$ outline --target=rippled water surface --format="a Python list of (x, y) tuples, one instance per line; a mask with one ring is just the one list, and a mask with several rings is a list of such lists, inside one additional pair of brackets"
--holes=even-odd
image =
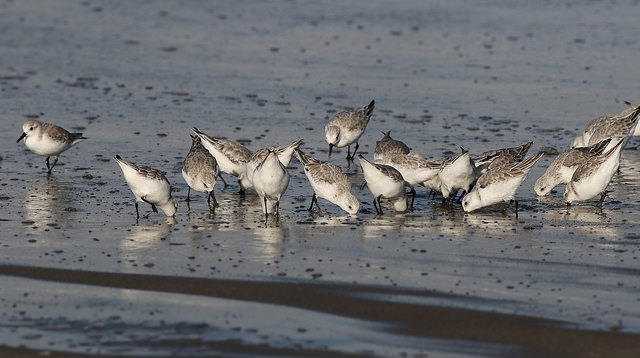
[[(194, 126), (213, 136), (239, 140), (252, 150), (304, 139), (303, 149), (320, 159), (328, 159), (323, 126), (336, 111), (377, 101), (374, 115), (359, 143), (361, 152), (370, 158), (383, 130), (428, 157), (442, 157), (466, 148), (475, 153), (534, 141), (533, 152), (549, 146), (563, 151), (591, 118), (624, 110), (623, 101), (639, 102), (636, 72), (638, 54), (637, 3), (500, 1), (469, 4), (463, 1), (346, 2), (302, 1), (244, 2), (0, 1), (0, 123), (0, 228), (0, 354), (23, 357), (39, 355), (178, 356), (292, 356), (365, 357), (552, 356), (640, 356), (640, 192), (640, 151), (624, 149), (620, 171), (614, 177), (602, 209), (593, 202), (566, 207), (560, 186), (547, 198), (536, 198), (532, 185), (554, 158), (543, 157), (516, 194), (520, 204), (517, 218), (512, 207), (499, 206), (464, 215), (458, 204), (447, 208), (419, 187), (414, 210), (395, 215), (387, 205), (383, 216), (376, 216), (370, 192), (358, 189), (363, 179), (358, 163), (349, 166), (341, 149), (330, 160), (346, 170), (362, 208), (356, 217), (321, 199), (322, 212), (307, 212), (312, 191), (298, 160), (288, 165), (292, 179), (281, 203), (281, 218), (265, 221), (255, 191), (240, 196), (235, 178), (227, 177), (230, 187), (215, 186), (220, 207), (210, 214), (203, 193), (188, 204), (180, 166), (190, 146), (190, 128)], [(112, 157), (116, 156), (166, 171), (181, 205), (174, 219), (167, 219), (141, 204), (141, 219), (136, 223), (134, 199)], [(63, 154), (52, 175), (46, 176), (45, 160), (15, 142), (27, 117), (57, 124), (90, 138)]]

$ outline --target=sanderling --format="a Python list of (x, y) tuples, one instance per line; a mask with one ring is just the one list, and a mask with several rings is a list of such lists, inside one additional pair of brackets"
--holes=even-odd
[(506, 164), (520, 162), (523, 160), (534, 142), (528, 142), (515, 147), (498, 149), (485, 152), (473, 158), (475, 164), (479, 175), (480, 175), (490, 169), (498, 168)]
[[(48, 123), (41, 122), (34, 120), (28, 120), (23, 125), (23, 134), (18, 138), (17, 142), (26, 137), (24, 142), (28, 149), (37, 155), (46, 156), (46, 165), (49, 173), (51, 173), (53, 168), (57, 163), (59, 154), (65, 151), (79, 142), (86, 139), (81, 133), (71, 133), (64, 129), (56, 125)], [(55, 157), (52, 166), (49, 161), (51, 156)]]
[(468, 150), (461, 148), (462, 151), (459, 155), (447, 158), (444, 160), (438, 173), (438, 177), (440, 185), (440, 190), (443, 196), (443, 203), (453, 193), (452, 200), (456, 195), (461, 188), (464, 192), (468, 192), (470, 188), (477, 178), (475, 165), (469, 154)]
[[(463, 211), (469, 212), (504, 201), (514, 200), (514, 194), (524, 180), (535, 163), (544, 155), (543, 151), (520, 162), (515, 162), (509, 163), (497, 168), (490, 169), (478, 178), (475, 188), (462, 198)], [(516, 217), (518, 214), (518, 203), (516, 199)]]
[(202, 144), (215, 158), (218, 164), (220, 171), (238, 177), (240, 185), (240, 191), (243, 192), (245, 188), (250, 187), (250, 185), (246, 178), (246, 164), (250, 159), (252, 154), (250, 150), (238, 143), (230, 140), (214, 138), (194, 127), (193, 132), (202, 139)]
[(196, 191), (208, 194), (207, 201), (210, 211), (213, 211), (218, 205), (214, 193), (214, 188), (219, 171), (216, 159), (210, 153), (201, 143), (201, 138), (197, 136), (191, 136), (192, 140), (192, 144), (189, 152), (183, 162), (182, 175), (188, 186), (188, 191), (187, 202), (190, 202), (190, 191), (192, 188)]
[(295, 149), (299, 147), (303, 142), (302, 139), (284, 146), (263, 148), (253, 153), (246, 165), (246, 181), (248, 186), (246, 188), (253, 186), (253, 175), (256, 167), (266, 158), (270, 151), (274, 151), (279, 160), (285, 167), (289, 165)]
[(623, 145), (624, 139), (618, 139), (613, 148), (601, 155), (593, 156), (586, 160), (577, 168), (572, 177), (570, 182), (566, 185), (564, 192), (564, 197), (568, 205), (574, 202), (585, 201), (601, 194), (600, 199), (597, 206), (601, 206), (606, 195), (606, 188), (617, 170), (619, 165), (620, 153)]
[(325, 199), (337, 205), (349, 214), (356, 214), (359, 209), (359, 202), (355, 196), (351, 193), (351, 184), (347, 177), (338, 166), (329, 163), (320, 161), (296, 148), (295, 152), (298, 159), (304, 167), (305, 173), (314, 191), (309, 209), (311, 211), (315, 202), (316, 206), (320, 209), (317, 201), (317, 197)]
[[(623, 139), (623, 148), (630, 136), (632, 136), (638, 123), (638, 115), (640, 112), (640, 106), (633, 108), (633, 111), (626, 111), (622, 113), (627, 113), (629, 114), (617, 118), (597, 128), (589, 138), (588, 143), (589, 146), (596, 144), (607, 138)], [(612, 140), (604, 151), (606, 152), (616, 145), (618, 141)]]
[(383, 215), (380, 199), (388, 199), (392, 201), (396, 211), (403, 212), (407, 210), (407, 195), (404, 189), (405, 182), (400, 172), (391, 166), (373, 163), (369, 161), (361, 155), (358, 156), (366, 184), (374, 197), (373, 203), (378, 215)]
[(282, 195), (288, 187), (290, 177), (284, 165), (279, 161), (276, 153), (270, 150), (267, 156), (262, 162), (258, 164), (254, 171), (253, 180), (253, 184), (257, 193), (264, 204), (263, 209), (265, 216), (271, 213), (279, 216), (279, 203)]
[(153, 212), (158, 213), (156, 206), (163, 210), (166, 216), (172, 217), (176, 213), (178, 206), (177, 202), (171, 195), (171, 186), (164, 173), (158, 170), (144, 166), (139, 166), (124, 160), (118, 154), (114, 158), (122, 170), (125, 180), (132, 191), (136, 199), (135, 205), (137, 218), (139, 219), (138, 202), (142, 201), (151, 205)]
[[(446, 158), (432, 158), (428, 159), (420, 153), (412, 151), (407, 154), (407, 156), (417, 158), (417, 159), (426, 161), (435, 169), (440, 170)], [(441, 191), (440, 182), (438, 175), (437, 175), (419, 184), (430, 190), (428, 197), (435, 196), (435, 193)]]
[(431, 162), (423, 158), (418, 157), (414, 155), (404, 154), (391, 154), (383, 157), (383, 159), (376, 160), (375, 163), (387, 165), (391, 166), (400, 172), (403, 178), (410, 187), (412, 196), (410, 207), (413, 207), (416, 192), (413, 186), (417, 184), (424, 185), (429, 185), (435, 177), (437, 177), (440, 167), (438, 163)]
[(383, 137), (380, 141), (376, 141), (376, 146), (374, 152), (374, 161), (383, 159), (385, 155), (400, 154), (407, 154), (410, 152), (410, 148), (406, 144), (401, 141), (392, 139), (390, 135), (391, 131), (386, 131), (388, 132), (383, 132)]
[[(574, 139), (571, 145), (571, 148), (582, 147), (588, 146), (593, 135), (600, 127), (606, 126), (619, 119), (628, 116), (639, 106), (626, 101), (624, 102), (629, 108), (626, 109), (619, 114), (608, 114), (600, 116), (590, 121), (585, 128), (582, 134)], [(636, 136), (640, 135), (640, 128), (636, 127), (636, 129), (631, 136)], [(591, 144), (600, 142), (600, 140), (594, 140)]]
[[(347, 160), (352, 161), (359, 147), (358, 140), (366, 128), (375, 107), (375, 100), (372, 100), (369, 105), (356, 110), (347, 110), (339, 112), (329, 121), (325, 127), (325, 134), (326, 140), (329, 145), (329, 157), (330, 159), (333, 147), (341, 147), (348, 146), (348, 151)], [(356, 144), (354, 151), (352, 156), (350, 150), (350, 145), (354, 143)]]
[(591, 136), (597, 129), (603, 125), (608, 123), (612, 120), (617, 118), (617, 115), (610, 114), (606, 114), (595, 118), (588, 123), (584, 130), (582, 134), (577, 137), (572, 141), (571, 148), (582, 147), (586, 147)]
[(579, 147), (570, 149), (563, 152), (558, 155), (545, 172), (536, 182), (534, 186), (534, 190), (538, 196), (544, 196), (550, 193), (555, 186), (568, 183), (571, 179), (578, 166), (593, 156), (601, 155), (611, 140), (612, 139), (608, 138), (601, 142), (589, 147)]

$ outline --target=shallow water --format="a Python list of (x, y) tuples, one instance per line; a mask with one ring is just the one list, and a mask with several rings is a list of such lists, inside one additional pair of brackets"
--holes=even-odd
[[(459, 207), (445, 208), (419, 188), (414, 211), (376, 216), (369, 191), (357, 189), (363, 177), (357, 163), (347, 166), (345, 149), (336, 151), (331, 161), (345, 168), (362, 209), (355, 217), (320, 199), (323, 213), (307, 213), (312, 190), (297, 159), (290, 163), (291, 182), (281, 204), (281, 219), (265, 221), (255, 192), (239, 195), (236, 180), (226, 177), (231, 187), (215, 189), (220, 206), (213, 215), (206, 208), (206, 196), (195, 194), (189, 206), (182, 200), (175, 220), (152, 213), (147, 205), (140, 205), (145, 216), (136, 224), (133, 197), (112, 157), (117, 153), (127, 160), (165, 170), (179, 200), (185, 199), (187, 189), (179, 170), (190, 145), (190, 128), (196, 126), (211, 135), (243, 141), (251, 150), (304, 138), (303, 149), (322, 160), (329, 154), (323, 136), (324, 123), (337, 111), (377, 100), (375, 113), (359, 145), (368, 158), (383, 130), (429, 157), (441, 157), (467, 147), (475, 153), (534, 140), (533, 152), (549, 146), (563, 150), (592, 117), (624, 110), (623, 100), (637, 101), (633, 66), (637, 57), (636, 4), (596, 2), (493, 2), (471, 6), (463, 2), (275, 2), (176, 3), (172, 2), (0, 1), (0, 120), (8, 129), (0, 133), (0, 206), (2, 261), (0, 268), (0, 353), (29, 357), (45, 350), (54, 356), (78, 355), (369, 356), (637, 356), (640, 349), (639, 213), (640, 153), (626, 149), (603, 208), (592, 202), (566, 208), (560, 187), (547, 198), (537, 199), (532, 185), (554, 158), (544, 157), (518, 191), (519, 215), (501, 205), (465, 215)], [(62, 154), (52, 176), (47, 176), (44, 161), (16, 142), (25, 118), (38, 118), (84, 134), (90, 139)]]

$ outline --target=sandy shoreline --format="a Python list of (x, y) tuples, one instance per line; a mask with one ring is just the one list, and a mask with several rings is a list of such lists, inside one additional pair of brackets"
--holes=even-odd
[[(562, 151), (591, 118), (625, 109), (624, 101), (638, 102), (635, 71), (639, 38), (635, 36), (637, 4), (503, 1), (470, 5), (463, 1), (360, 1), (344, 3), (317, 1), (232, 2), (179, 3), (175, 2), (0, 1), (0, 122), (7, 128), (0, 135), (0, 248), (0, 356), (32, 357), (48, 351), (53, 356), (229, 356), (460, 357), (475, 356), (530, 357), (639, 356), (640, 312), (639, 308), (640, 150), (625, 150), (602, 209), (588, 203), (566, 208), (560, 186), (549, 197), (537, 198), (532, 185), (554, 158), (543, 157), (518, 191), (519, 217), (499, 206), (469, 214), (427, 198), (427, 191), (419, 187), (414, 210), (376, 217), (370, 192), (358, 189), (363, 179), (359, 166), (345, 162), (346, 150), (336, 150), (330, 161), (346, 171), (362, 209), (355, 217), (321, 199), (322, 212), (307, 212), (312, 192), (301, 165), (294, 159), (289, 166), (291, 181), (281, 203), (281, 220), (265, 223), (255, 191), (240, 196), (235, 179), (226, 190), (218, 183), (215, 190), (220, 206), (213, 215), (207, 210), (205, 197), (197, 194), (188, 206), (180, 166), (189, 149), (192, 126), (209, 134), (242, 141), (252, 150), (304, 139), (303, 150), (320, 159), (329, 159), (323, 128), (336, 111), (377, 101), (373, 117), (360, 141), (360, 151), (369, 159), (384, 130), (428, 157), (443, 157), (465, 148), (474, 153), (534, 141), (532, 153), (550, 146)], [(174, 221), (141, 207), (142, 219), (136, 224), (132, 195), (111, 157), (115, 155), (166, 171), (180, 205)], [(16, 141), (27, 117), (57, 124), (90, 138), (62, 154), (52, 176), (45, 175), (44, 161)]]
[[(640, 348), (640, 336), (636, 334), (581, 330), (561, 327), (561, 323), (537, 318), (446, 307), (422, 305), (394, 302), (393, 296), (444, 296), (436, 293), (380, 287), (354, 287), (350, 285), (297, 282), (257, 282), (111, 273), (1, 265), (0, 274), (79, 285), (84, 285), (203, 296), (227, 299), (252, 301), (298, 308), (358, 319), (367, 322), (385, 324), (394, 334), (417, 337), (432, 337), (465, 341), (480, 341), (520, 347), (518, 356), (576, 357), (598, 357), (603, 356), (634, 357)], [(341, 356), (336, 352), (291, 351), (271, 352), (265, 347), (253, 347), (263, 354), (278, 354), (303, 356), (328, 355)], [(224, 352), (225, 342), (211, 345), (212, 349)], [(186, 340), (174, 344), (186, 346), (192, 343)], [(241, 348), (230, 345), (229, 349), (235, 351)], [(454, 300), (465, 299), (461, 297), (445, 297)], [(388, 298), (381, 301), (375, 296)]]

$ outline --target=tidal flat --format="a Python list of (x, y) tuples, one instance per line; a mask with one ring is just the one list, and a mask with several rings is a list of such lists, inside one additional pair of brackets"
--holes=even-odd
[[(473, 154), (534, 141), (532, 150), (565, 150), (590, 119), (627, 108), (623, 101), (640, 102), (636, 71), (639, 43), (636, 2), (455, 1), (222, 1), (200, 2), (152, 1), (0, 1), (0, 139), (0, 355), (8, 357), (131, 357), (135, 356), (316, 357), (640, 357), (640, 161), (639, 138), (630, 139), (601, 208), (593, 201), (566, 207), (560, 186), (547, 197), (538, 198), (532, 187), (554, 158), (543, 156), (516, 193), (520, 212), (500, 205), (465, 214), (458, 203), (449, 208), (419, 187), (414, 208), (398, 215), (384, 202), (385, 215), (377, 216), (358, 163), (347, 164), (345, 148), (335, 150), (330, 160), (324, 134), (325, 123), (343, 108), (364, 106), (375, 98), (376, 110), (360, 142), (360, 151), (369, 159), (384, 130), (427, 157), (442, 158), (468, 148)], [(187, 186), (181, 175), (182, 160), (189, 151), (192, 126), (210, 135), (239, 141), (252, 150), (304, 139), (303, 151), (343, 168), (361, 205), (356, 217), (321, 199), (321, 211), (307, 211), (313, 192), (297, 159), (289, 163), (290, 184), (280, 204), (280, 219), (265, 221), (257, 194), (251, 190), (241, 196), (236, 179), (225, 175), (229, 188), (218, 182), (214, 191), (220, 206), (211, 214), (204, 194), (191, 192), (192, 201), (186, 204)], [(141, 219), (136, 222), (133, 196), (112, 156), (116, 155), (166, 172), (180, 206), (174, 219), (152, 213), (149, 205), (141, 204)], [(27, 118), (54, 123), (89, 138), (62, 154), (51, 175), (46, 174), (45, 160), (16, 141)]]

